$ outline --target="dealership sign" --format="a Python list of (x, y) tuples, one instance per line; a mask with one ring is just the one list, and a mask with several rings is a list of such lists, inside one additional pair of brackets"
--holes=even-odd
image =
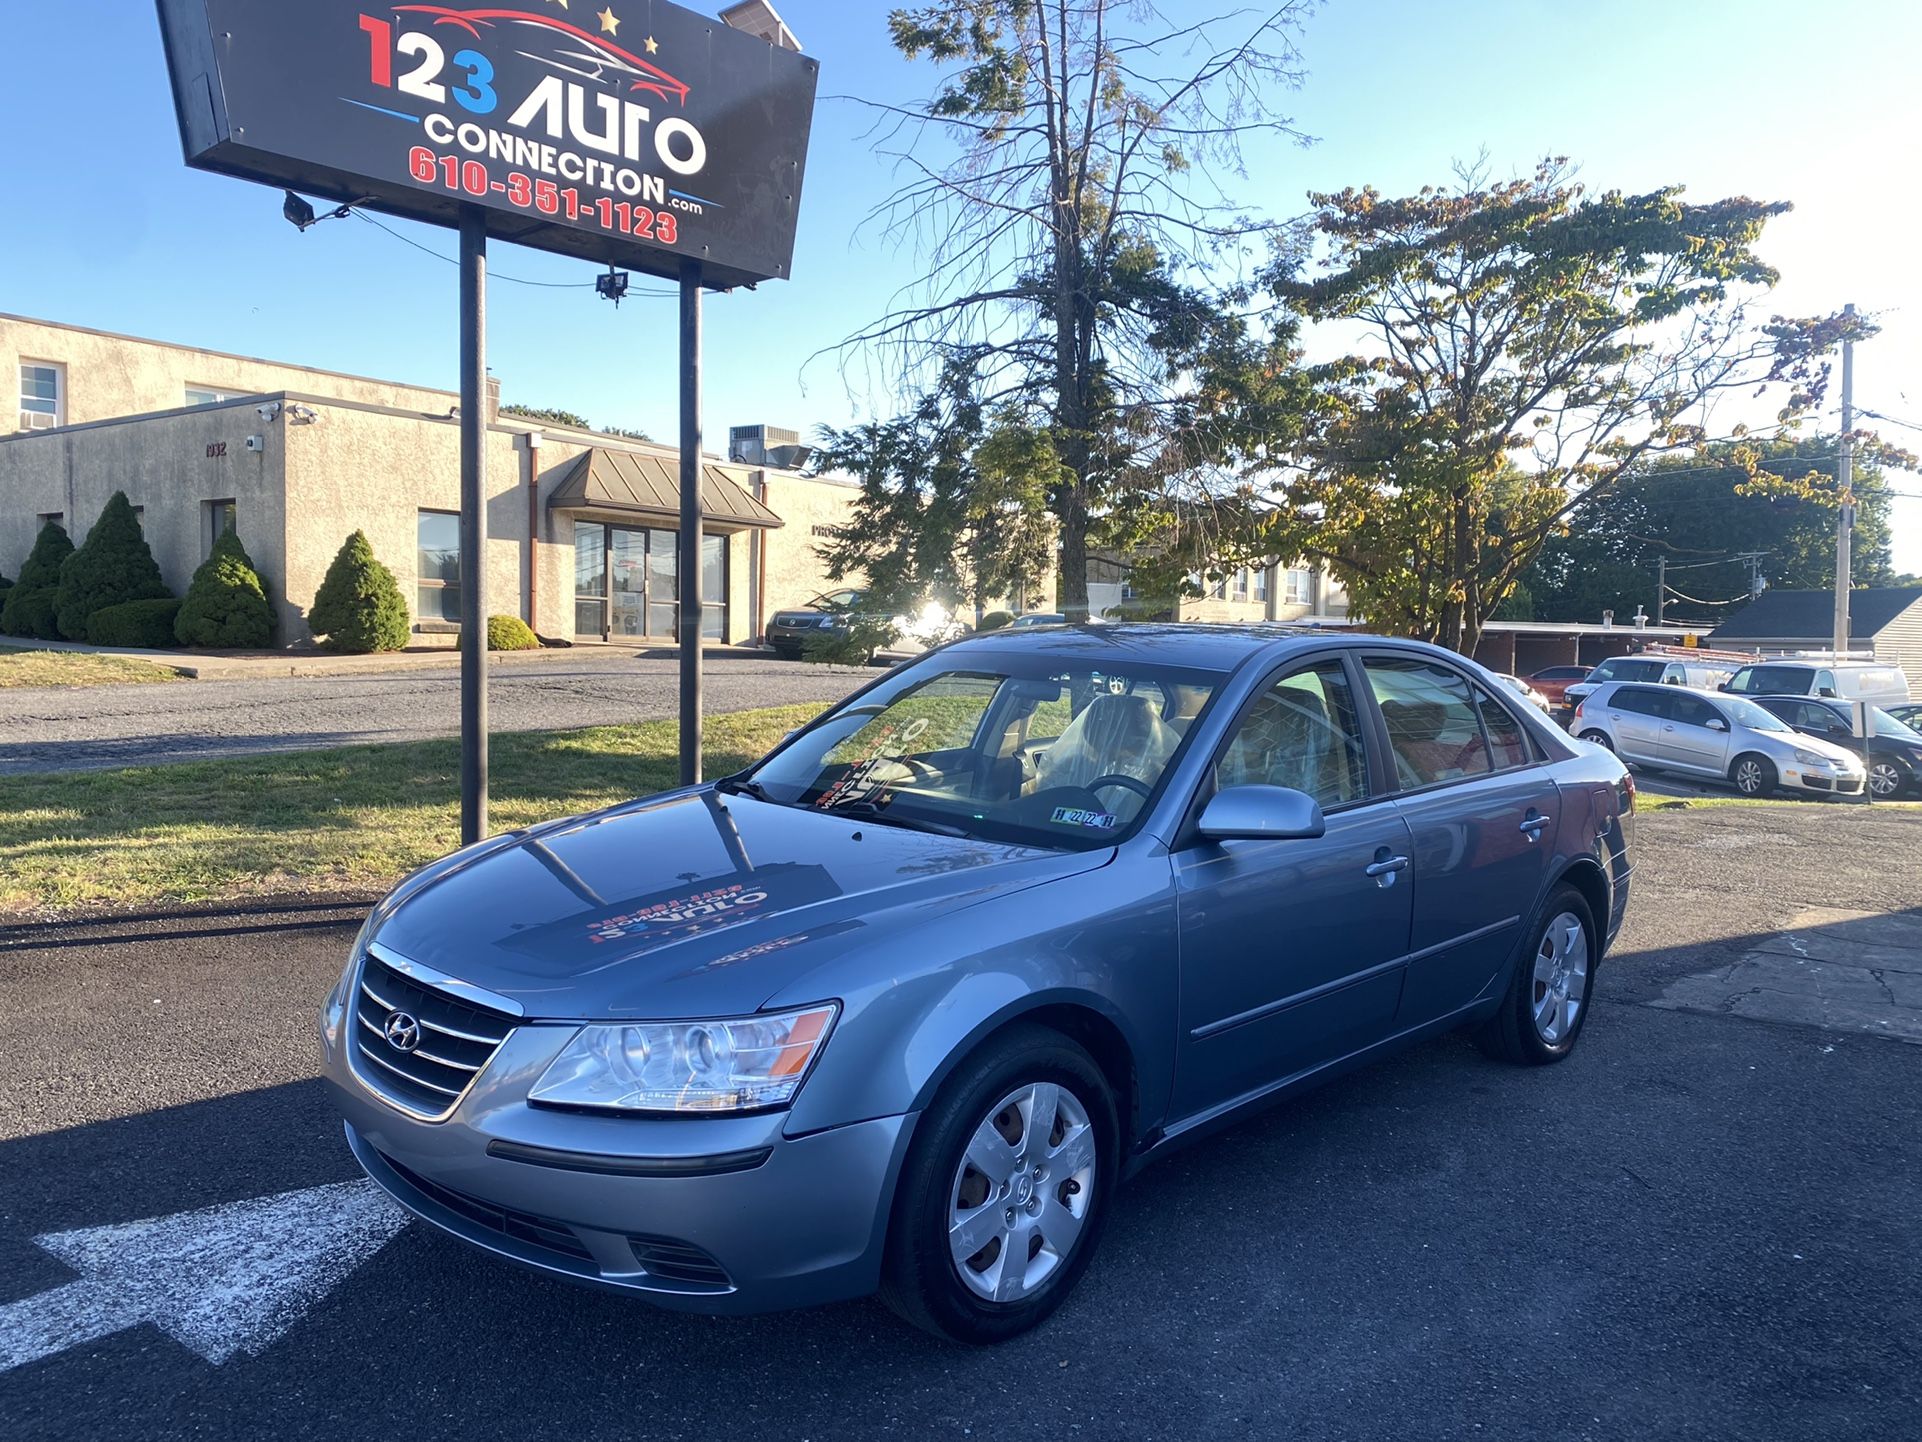
[(724, 287), (789, 276), (818, 69), (818, 62), (674, 5), (651, 0), (515, 0), (491, 4), (379, 4), (372, 0), (158, 0), (185, 156), (190, 165), (432, 223), (454, 225), (464, 205), (482, 209), (490, 237), (673, 277), (690, 258), (700, 263), (705, 284)]

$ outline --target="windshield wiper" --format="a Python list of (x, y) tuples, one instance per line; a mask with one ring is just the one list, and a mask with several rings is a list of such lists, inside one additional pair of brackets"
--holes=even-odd
[(860, 800), (823, 809), (834, 815), (854, 816), (909, 830), (964, 839), (974, 839), (971, 832), (956, 825), (893, 813), (871, 800)]
[(782, 801), (769, 793), (761, 783), (750, 778), (726, 777), (715, 782), (716, 789), (731, 794), (746, 795), (754, 799), (777, 805), (787, 805), (792, 803)]

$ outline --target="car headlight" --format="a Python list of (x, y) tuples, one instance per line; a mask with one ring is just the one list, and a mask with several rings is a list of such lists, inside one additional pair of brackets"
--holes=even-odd
[(798, 1090), (826, 1038), (838, 1009), (833, 1003), (790, 1012), (729, 1020), (591, 1025), (582, 1027), (546, 1070), (529, 1095), (531, 1103), (651, 1113), (707, 1113), (747, 1111), (787, 1105)]
[(1805, 765), (1814, 766), (1826, 766), (1832, 764), (1830, 758), (1801, 749), (1795, 749), (1793, 755), (1795, 760)]

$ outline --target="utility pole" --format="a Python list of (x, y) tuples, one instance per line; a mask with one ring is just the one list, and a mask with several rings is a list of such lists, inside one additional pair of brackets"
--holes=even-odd
[(1656, 601), (1654, 624), (1658, 627), (1663, 626), (1667, 590), (1666, 581), (1666, 556), (1658, 556), (1658, 587)]
[(1833, 649), (1838, 654), (1848, 650), (1850, 638), (1849, 592), (1851, 585), (1851, 551), (1855, 506), (1852, 490), (1853, 368), (1853, 323), (1856, 307), (1851, 303), (1843, 309), (1846, 328), (1842, 343), (1842, 389), (1839, 454), (1837, 479), (1840, 502), (1838, 517), (1833, 632)]

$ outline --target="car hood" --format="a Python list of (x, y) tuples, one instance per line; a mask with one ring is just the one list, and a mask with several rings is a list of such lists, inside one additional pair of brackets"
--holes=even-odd
[(1839, 763), (1844, 762), (1858, 767), (1861, 763), (1861, 757), (1852, 750), (1837, 743), (1799, 733), (1759, 733), (1766, 735), (1777, 744), (1787, 749), (1800, 749)]
[(375, 937), (380, 948), (508, 998), (531, 1019), (666, 1019), (752, 1013), (781, 988), (849, 948), (877, 946), (978, 902), (1102, 866), (1113, 849), (1071, 853), (926, 834), (701, 788), (537, 828), (458, 855), (402, 887)]

